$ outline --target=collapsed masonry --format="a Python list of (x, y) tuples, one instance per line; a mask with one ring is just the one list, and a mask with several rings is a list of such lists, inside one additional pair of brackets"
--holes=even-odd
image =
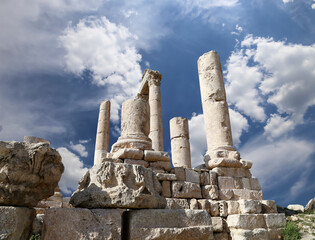
[(188, 119), (177, 117), (170, 120), (172, 160), (174, 168), (172, 168), (169, 155), (163, 148), (163, 132), (160, 89), (161, 75), (158, 71), (146, 70), (143, 75), (139, 93), (135, 99), (125, 101), (122, 106), (121, 117), (121, 135), (109, 152), (110, 101), (101, 102), (96, 140), (94, 166), (83, 177), (76, 192), (72, 196), (70, 202), (75, 208), (46, 209), (42, 239), (191, 239), (281, 239), (281, 229), (285, 222), (285, 216), (276, 212), (275, 201), (263, 200), (262, 192), (257, 178), (252, 177), (250, 170), (252, 163), (241, 159), (240, 155), (233, 147), (232, 135), (220, 60), (217, 52), (211, 51), (198, 58), (198, 68), (208, 150), (204, 158), (205, 164), (191, 169)]

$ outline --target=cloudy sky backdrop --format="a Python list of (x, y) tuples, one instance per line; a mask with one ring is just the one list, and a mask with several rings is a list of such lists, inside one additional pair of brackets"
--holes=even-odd
[(116, 141), (120, 130), (120, 107), (123, 101), (134, 97), (137, 92), (143, 71), (147, 68), (160, 71), (163, 76), (161, 84), (165, 150), (170, 153), (169, 120), (180, 115), (189, 119), (192, 160), (194, 166), (202, 163), (202, 157), (206, 150), (206, 145), (196, 60), (204, 53), (214, 49), (219, 53), (223, 69), (233, 131), (234, 144), (243, 158), (253, 161), (252, 173), (260, 179), (265, 199), (275, 199), (279, 204), (298, 203), (305, 205), (309, 199), (315, 196), (315, 93), (315, 0), (176, 0), (172, 1), (124, 0), (53, 0), (1, 0), (0, 8), (0, 139), (21, 141), (26, 134), (46, 138), (61, 154), (66, 168), (59, 186), (67, 197), (76, 189), (78, 180), (93, 163), (95, 138), (99, 103), (105, 99), (111, 99), (111, 128), (110, 145)]

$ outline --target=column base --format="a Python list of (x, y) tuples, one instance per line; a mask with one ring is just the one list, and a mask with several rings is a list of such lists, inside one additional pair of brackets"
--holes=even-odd
[(120, 137), (116, 143), (112, 145), (111, 153), (113, 153), (119, 150), (119, 149), (123, 149), (127, 148), (143, 150), (152, 150), (152, 141), (148, 137), (130, 138), (124, 138)]
[(229, 146), (224, 146), (212, 150), (207, 152), (204, 157), (204, 161), (206, 166), (208, 169), (212, 169), (216, 167), (224, 167), (239, 168), (243, 167), (243, 165), (240, 160), (240, 154), (233, 147)]

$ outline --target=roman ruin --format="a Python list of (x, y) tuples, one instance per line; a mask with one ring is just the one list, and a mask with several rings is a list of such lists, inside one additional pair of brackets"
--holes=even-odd
[[(263, 200), (263, 194), (258, 179), (251, 175), (252, 162), (244, 160), (233, 146), (231, 127), (219, 55), (213, 50), (201, 56), (198, 61), (199, 80), (207, 141), (207, 151), (204, 157), (204, 164), (191, 168), (191, 161), (188, 119), (176, 116), (170, 120), (170, 129), (172, 160), (163, 147), (163, 129), (160, 86), (162, 75), (157, 71), (145, 70), (138, 95), (122, 104), (121, 117), (121, 135), (108, 153), (109, 115), (109, 101), (101, 103), (96, 141), (94, 166), (80, 179), (78, 188), (73, 194), (70, 200), (71, 208), (56, 208), (46, 209), (43, 221), (42, 236), (43, 240), (80, 239), (112, 239), (135, 240), (143, 239), (220, 240), (254, 240), (273, 240), (281, 238), (281, 231), (285, 221), (285, 215), (277, 213), (275, 200)], [(22, 219), (29, 215), (18, 214), (19, 208), (11, 207), (7, 211)], [(21, 227), (27, 231), (30, 225)], [(8, 150), (1, 150), (2, 155)], [(0, 176), (0, 183), (5, 179)], [(3, 230), (0, 225), (0, 235)], [(19, 239), (12, 237), (6, 239)]]

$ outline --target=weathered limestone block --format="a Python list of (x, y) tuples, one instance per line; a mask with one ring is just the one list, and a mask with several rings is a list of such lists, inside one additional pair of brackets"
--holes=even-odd
[(213, 172), (217, 173), (218, 176), (222, 176), (239, 177), (243, 177), (250, 178), (252, 176), (249, 169), (241, 168), (229, 168), (221, 167), (217, 167), (213, 169), (209, 172)]
[(223, 189), (218, 191), (219, 193), (219, 199), (224, 200), (229, 200), (233, 199), (234, 195), (234, 194), (233, 190), (229, 189)]
[[(241, 179), (242, 183), (242, 188), (245, 189), (251, 189), (251, 187), (250, 178), (243, 178)], [(261, 190), (260, 188), (259, 190)]]
[(210, 181), (210, 185), (218, 185), (218, 181), (217, 180), (218, 175), (215, 171), (211, 171), (210, 169), (209, 173)]
[(128, 159), (124, 159), (124, 163), (128, 164), (132, 164), (139, 165), (146, 167), (146, 168), (149, 167), (149, 163), (146, 161), (142, 160)]
[(263, 214), (237, 214), (233, 215), (229, 215), (227, 218), (227, 223), (229, 228), (231, 229), (235, 228), (236, 229), (243, 229), (252, 230), (258, 228), (267, 228), (264, 216)]
[(35, 207), (40, 200), (48, 198), (54, 194), (54, 190), (57, 186), (64, 169), (60, 155), (56, 150), (49, 147), (49, 143), (45, 142), (34, 143), (16, 142), (6, 142), (0, 141), (0, 205), (9, 205), (20, 206)]
[(231, 234), (232, 240), (264, 240), (268, 239), (269, 235), (267, 230), (263, 228), (259, 228), (251, 230), (236, 229), (232, 229), (230, 233)]
[(202, 198), (200, 185), (195, 183), (188, 182), (182, 181), (172, 181), (172, 197), (175, 198)]
[(170, 171), (171, 169), (171, 164), (170, 162), (162, 161), (157, 161), (153, 162), (150, 162), (149, 165), (150, 167), (154, 167), (164, 169), (166, 171)]
[(260, 183), (259, 182), (257, 178), (249, 178), (250, 184), (250, 188), (251, 190), (255, 190), (260, 191), (261, 189)]
[(100, 240), (110, 239), (117, 240), (121, 240), (121, 231), (122, 219), (121, 215), (123, 211), (115, 209), (81, 209), (77, 208), (65, 209), (62, 208), (58, 209), (48, 209), (45, 214), (43, 226), (43, 231), (42, 240), (63, 240), (67, 239), (78, 240), (83, 240), (87, 239)]
[(233, 197), (235, 200), (244, 199), (262, 200), (263, 200), (263, 198), (262, 191), (258, 191), (245, 189), (233, 189), (234, 196)]
[(0, 239), (11, 240), (28, 240), (31, 233), (33, 221), (36, 215), (35, 211), (36, 210), (24, 207), (0, 206)]
[(175, 167), (171, 169), (171, 173), (174, 173), (175, 174), (178, 181), (186, 181), (186, 177), (185, 168), (179, 167)]
[(201, 172), (200, 175), (200, 185), (210, 185), (210, 179), (209, 172)]
[[(152, 141), (148, 136), (150, 129), (150, 124), (149, 120), (150, 114), (150, 110), (148, 102), (142, 99), (133, 99), (127, 100), (122, 104), (121, 117), (121, 135), (116, 143), (112, 145), (111, 153), (117, 152), (119, 149), (132, 148), (130, 149), (149, 150), (152, 148)], [(130, 156), (126, 158), (131, 158)]]
[(234, 189), (235, 187), (234, 183), (234, 179), (232, 177), (220, 176), (218, 178), (218, 185), (220, 190), (223, 189)]
[(157, 173), (156, 175), (158, 180), (161, 181), (173, 181), (177, 180), (176, 176), (175, 174), (163, 173)]
[(136, 159), (140, 160), (143, 159), (144, 154), (143, 150), (137, 149), (127, 148), (123, 148), (125, 149), (118, 149), (116, 152), (112, 153), (112, 158), (117, 159), (115, 158), (122, 159)]
[(226, 201), (228, 209), (228, 215), (235, 214), (239, 214), (240, 212), (239, 206), (239, 202), (237, 201)]
[(241, 164), (242, 162), (242, 167), (245, 168), (250, 169), (251, 168), (253, 163), (251, 161), (240, 159)]
[(170, 181), (162, 181), (162, 196), (166, 198), (170, 198), (172, 195), (171, 190), (171, 186)]
[(166, 198), (167, 204), (166, 209), (190, 209), (188, 202), (188, 200), (186, 199), (180, 199), (170, 198)]
[(240, 214), (246, 214), (257, 213), (255, 214), (261, 213), (262, 209), (261, 202), (258, 200), (247, 200), (243, 199), (238, 201), (239, 205)]
[(125, 236), (124, 239), (137, 240), (139, 239), (144, 240), (158, 239), (163, 240), (209, 240), (213, 239), (213, 229), (210, 215), (205, 210), (184, 210), (180, 209), (176, 210), (162, 209), (157, 210), (135, 210), (127, 212), (125, 217), (129, 218), (129, 236)]
[(191, 182), (195, 183), (200, 184), (200, 177), (199, 173), (195, 171), (192, 169), (187, 169), (186, 167), (185, 172), (186, 176), (186, 180), (187, 182)]
[(218, 187), (214, 185), (204, 185), (206, 186), (201, 186), (202, 196), (203, 198), (210, 199), (214, 200), (219, 198), (219, 194)]
[(291, 210), (296, 211), (304, 212), (305, 209), (303, 208), (305, 207), (299, 204), (291, 204), (286, 207)]
[(200, 209), (205, 210), (211, 214), (210, 208), (211, 210), (211, 204), (209, 200), (207, 199), (198, 199), (198, 209)]
[(276, 228), (282, 228), (286, 222), (286, 219), (285, 214), (277, 213), (273, 213), (275, 214), (263, 214), (264, 220), (265, 218), (266, 225), (269, 229)]
[(310, 211), (315, 210), (315, 198), (312, 199), (311, 198), (305, 207), (305, 211)]
[(108, 152), (109, 143), (110, 119), (110, 101), (106, 100), (108, 101), (105, 101), (101, 102), (100, 106), (98, 122), (97, 129), (94, 158), (94, 164), (98, 164), (100, 161), (103, 154)]
[(172, 162), (175, 167), (180, 167), (191, 168), (191, 154), (190, 150), (189, 133), (188, 120), (187, 118), (179, 117), (175, 117), (170, 120), (170, 132), (171, 142), (172, 158)]
[(166, 173), (166, 171), (164, 169), (156, 167), (149, 166), (148, 168), (155, 172), (156, 174), (159, 173)]
[(277, 213), (277, 211), (276, 202), (272, 200), (263, 200), (261, 201), (262, 207), (262, 213)]
[(209, 200), (210, 206), (210, 212), (211, 216), (219, 216), (220, 214), (219, 206), (219, 202), (217, 201), (213, 201)]
[(209, 155), (210, 159), (219, 158), (226, 158), (240, 160), (240, 153), (234, 150), (233, 150), (216, 149), (209, 152), (208, 153), (208, 157)]
[(145, 150), (144, 153), (144, 160), (152, 162), (150, 161), (164, 161), (168, 162), (170, 161), (170, 157), (168, 153), (168, 152), (159, 151)]
[(277, 240), (282, 239), (282, 232), (283, 228), (276, 228), (272, 229), (268, 229), (268, 236), (269, 238), (267, 239), (272, 240)]
[(208, 168), (211, 169), (218, 167), (233, 168), (241, 168), (242, 166), (242, 165), (239, 160), (224, 158), (220, 158), (208, 159), (206, 156), (205, 159), (204, 159), (206, 163), (205, 163)]
[(107, 162), (119, 163), (123, 163), (124, 161), (124, 160), (117, 158), (112, 158), (113, 154), (111, 153), (107, 153), (104, 157), (104, 154), (101, 158), (96, 164), (98, 163)]
[(199, 209), (198, 204), (198, 200), (196, 199), (190, 199), (189, 202), (189, 208), (194, 210)]
[(212, 218), (213, 232), (222, 232), (223, 230), (223, 219), (220, 217), (212, 217), (211, 220)]
[(105, 162), (101, 164), (93, 166), (84, 176), (79, 183), (79, 188), (72, 196), (70, 202), (74, 207), (95, 208), (105, 208), (109, 207), (128, 208), (164, 208), (166, 205), (166, 200), (158, 194), (162, 191), (161, 185), (157, 179), (155, 173), (151, 170), (142, 166), (116, 163)]

